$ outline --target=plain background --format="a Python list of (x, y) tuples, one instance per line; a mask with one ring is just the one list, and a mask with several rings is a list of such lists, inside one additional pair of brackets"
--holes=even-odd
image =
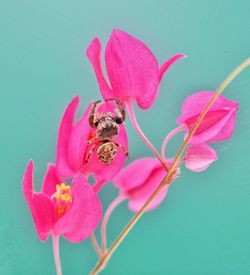
[[(46, 275), (55, 273), (50, 239), (44, 244), (40, 242), (35, 232), (32, 219), (23, 197), (21, 182), (25, 168), (30, 158), (34, 158), (36, 186), (39, 190), (47, 162), (54, 161), (58, 126), (63, 110), (77, 92), (81, 95), (82, 102), (80, 115), (90, 100), (101, 98), (92, 69), (85, 56), (85, 49), (93, 37), (98, 35), (104, 46), (113, 28), (121, 28), (142, 40), (151, 48), (160, 63), (177, 52), (185, 52), (189, 59), (180, 61), (168, 72), (162, 83), (159, 97), (152, 109), (143, 112), (137, 109), (138, 120), (145, 132), (158, 148), (166, 134), (176, 126), (175, 119), (179, 116), (181, 103), (189, 94), (206, 89), (215, 90), (225, 77), (250, 54), (249, 12), (250, 4), (248, 0), (229, 1), (223, 0), (202, 1), (198, 0), (110, 1), (8, 0), (0, 3), (0, 94), (1, 141), (0, 146), (1, 175), (0, 204), (0, 275)], [(205, 172), (197, 174), (183, 168), (180, 178), (172, 186), (165, 201), (159, 208), (143, 217), (116, 252), (102, 274), (139, 275), (163, 274), (180, 275), (245, 275), (250, 274), (250, 201), (249, 149), (250, 131), (250, 69), (241, 74), (223, 94), (227, 97), (240, 102), (235, 133), (230, 141), (214, 145), (220, 159)], [(62, 239), (61, 244), (61, 256), (64, 275), (87, 275), (97, 260), (89, 240), (74, 245)], [(113, 215), (108, 226), (110, 244), (132, 215), (124, 202)], [(126, 124), (130, 140), (130, 153), (133, 159), (151, 154), (127, 120)], [(106, 186), (100, 195), (105, 208), (118, 192), (110, 185)], [(168, 156), (174, 156), (183, 138), (179, 136), (169, 144)]]

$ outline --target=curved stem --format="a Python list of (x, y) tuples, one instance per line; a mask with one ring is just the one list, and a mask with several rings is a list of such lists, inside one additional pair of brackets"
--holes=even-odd
[(164, 160), (166, 157), (165, 158), (166, 153), (166, 146), (170, 139), (178, 133), (186, 129), (186, 126), (184, 125), (182, 125), (178, 127), (173, 130), (167, 135), (162, 144), (161, 152), (161, 156)]
[(169, 167), (168, 166), (157, 150), (149, 140), (143, 132), (139, 126), (139, 125), (136, 118), (132, 102), (130, 102), (126, 104), (127, 109), (130, 119), (132, 123), (132, 124), (139, 135), (145, 143), (151, 150), (159, 160), (163, 166), (166, 170), (167, 172)]
[(56, 269), (57, 275), (62, 275), (62, 272), (60, 260), (59, 245), (59, 235), (56, 236), (52, 235), (53, 250), (54, 258)]
[(102, 249), (103, 253), (107, 252), (106, 251), (107, 243), (107, 233), (106, 235), (107, 228), (107, 224), (110, 217), (114, 209), (122, 202), (126, 199), (126, 196), (123, 194), (121, 194), (116, 198), (114, 200), (109, 206), (104, 216), (101, 226), (101, 231)]
[(99, 258), (103, 257), (102, 256), (102, 252), (99, 246), (96, 238), (94, 233), (90, 235), (90, 239), (95, 250)]
[(250, 65), (250, 58), (248, 58), (233, 71), (222, 83), (216, 91), (213, 97), (209, 101), (205, 108), (203, 110), (189, 134), (187, 138), (182, 145), (173, 162), (167, 174), (156, 189), (149, 198), (143, 206), (134, 216), (120, 234), (114, 242), (110, 248), (105, 254), (91, 273), (93, 275), (98, 274), (104, 267), (116, 249), (133, 227), (143, 214), (148, 205), (150, 204), (165, 186), (171, 182), (171, 177), (180, 160), (183, 153), (192, 137), (197, 129), (200, 125), (206, 114), (211, 106), (217, 98), (233, 79), (242, 71)]

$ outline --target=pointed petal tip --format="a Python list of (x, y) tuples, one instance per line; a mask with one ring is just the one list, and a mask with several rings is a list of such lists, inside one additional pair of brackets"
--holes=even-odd
[(30, 159), (25, 171), (23, 179), (23, 185), (25, 184), (27, 177), (30, 178), (33, 174), (34, 167), (34, 163), (32, 159)]
[(179, 54), (176, 54), (168, 59), (168, 60), (163, 63), (159, 70), (159, 81), (161, 81), (164, 75), (170, 68), (175, 63), (180, 59), (183, 58), (187, 58), (187, 56), (186, 55), (182, 53), (177, 53)]
[(92, 55), (93, 57), (94, 52), (100, 52), (101, 50), (101, 43), (98, 37), (97, 36), (93, 38), (93, 39), (88, 46), (86, 50), (86, 54), (89, 59), (91, 59)]
[(118, 28), (116, 28), (112, 30), (110, 37), (115, 36), (113, 35), (127, 34), (127, 33)]
[(73, 104), (73, 103), (78, 105), (80, 102), (80, 95), (77, 93), (73, 98), (70, 103), (70, 105)]
[(34, 163), (33, 159), (30, 159), (28, 163), (27, 167), (31, 167), (30, 166), (34, 167)]
[(33, 191), (33, 175), (34, 165), (33, 160), (30, 160), (28, 164), (24, 173), (24, 175), (22, 181), (22, 188), (24, 196), (28, 205), (30, 206), (32, 201)]

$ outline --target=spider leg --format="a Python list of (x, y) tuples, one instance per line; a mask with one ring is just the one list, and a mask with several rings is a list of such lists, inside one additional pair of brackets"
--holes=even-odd
[(94, 137), (90, 139), (85, 143), (88, 145), (90, 145), (94, 143), (96, 139), (94, 138), (96, 137)]
[(96, 148), (97, 144), (93, 144), (90, 148), (90, 149), (87, 155), (84, 160), (84, 164), (87, 164), (89, 161), (93, 153), (95, 148)]
[(88, 121), (90, 126), (93, 128), (95, 127), (95, 122), (96, 118), (95, 116), (97, 108), (97, 105), (102, 101), (100, 100), (97, 101), (92, 104), (92, 105), (89, 116)]
[(118, 109), (118, 114), (116, 118), (116, 122), (119, 124), (121, 124), (125, 121), (126, 117), (126, 115), (124, 107), (122, 103), (119, 99), (115, 98), (110, 98), (112, 99), (108, 99), (105, 101), (115, 101), (116, 104)]
[(116, 142), (112, 141), (116, 146), (120, 148), (127, 157), (129, 157), (129, 154), (125, 147), (123, 145)]

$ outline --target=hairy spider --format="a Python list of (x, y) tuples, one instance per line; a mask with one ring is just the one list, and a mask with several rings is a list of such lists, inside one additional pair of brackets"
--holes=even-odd
[(123, 123), (126, 117), (125, 111), (123, 106), (120, 100), (116, 99), (109, 99), (108, 101), (115, 101), (118, 109), (118, 115), (111, 112), (97, 112), (97, 106), (101, 101), (99, 100), (93, 103), (90, 112), (88, 122), (89, 120), (89, 124), (92, 128), (96, 128), (95, 136), (86, 143), (91, 145), (90, 149), (87, 155), (84, 160), (86, 164), (90, 159), (96, 147), (97, 147), (97, 157), (102, 163), (107, 164), (111, 164), (117, 153), (117, 146), (122, 150), (124, 154), (128, 155), (126, 148), (122, 145), (113, 140), (118, 136), (119, 130), (119, 124)]

